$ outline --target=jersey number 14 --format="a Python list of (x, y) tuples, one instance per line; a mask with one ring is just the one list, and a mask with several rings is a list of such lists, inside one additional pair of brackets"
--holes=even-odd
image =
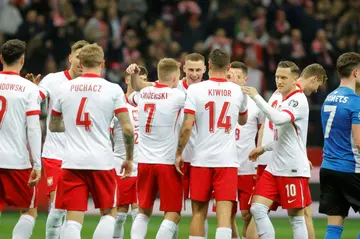
[[(228, 116), (226, 115), (228, 111), (230, 104), (230, 102), (224, 102), (221, 111), (216, 127), (219, 128), (224, 128), (226, 133), (229, 133), (231, 128), (231, 116)], [(212, 133), (214, 133), (215, 129), (215, 109), (216, 109), (214, 101), (209, 101), (209, 102), (205, 104), (205, 109), (209, 111), (209, 131)]]

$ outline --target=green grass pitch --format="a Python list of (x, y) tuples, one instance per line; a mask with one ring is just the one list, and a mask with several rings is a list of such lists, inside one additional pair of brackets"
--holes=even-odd
[[(18, 214), (14, 213), (5, 213), (1, 216), (0, 223), (0, 239), (11, 239), (12, 230), (18, 219)], [(289, 239), (293, 238), (291, 228), (289, 222), (286, 218), (282, 219), (274, 218), (272, 219), (276, 232), (276, 238), (283, 239)], [(360, 231), (360, 224), (359, 220), (349, 220), (346, 221), (344, 231), (341, 238), (344, 239), (356, 239), (358, 234)], [(90, 239), (97, 224), (100, 217), (92, 216), (86, 216), (82, 232), (82, 238), (86, 239)], [(40, 214), (37, 220), (35, 228), (31, 239), (45, 239), (45, 230), (46, 214)], [(161, 217), (152, 217), (149, 224), (147, 236), (146, 239), (154, 239), (162, 219)], [(320, 239), (324, 238), (326, 227), (326, 219), (314, 219), (314, 224), (316, 232), (316, 238)], [(179, 239), (188, 239), (188, 226), (190, 222), (190, 217), (184, 217), (180, 223)], [(209, 239), (215, 238), (216, 220), (215, 218), (209, 218)], [(125, 238), (128, 239), (130, 238), (129, 234), (131, 225), (131, 217), (128, 217), (125, 229)], [(238, 219), (239, 228), (241, 226), (241, 219)]]

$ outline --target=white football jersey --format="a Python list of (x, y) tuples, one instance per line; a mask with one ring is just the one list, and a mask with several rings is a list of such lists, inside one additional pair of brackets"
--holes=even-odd
[(123, 112), (128, 112), (126, 105), (124, 94), (120, 86), (109, 82), (95, 74), (86, 74), (73, 80), (63, 83), (61, 87), (61, 92), (53, 107), (52, 115), (63, 116), (65, 127), (65, 147), (63, 156), (62, 168), (73, 169), (106, 170), (114, 169), (113, 153), (109, 130), (110, 124), (115, 114)]
[[(115, 116), (113, 120), (114, 126), (113, 125), (114, 143), (114, 161), (115, 165), (114, 166), (118, 175), (120, 175), (121, 166), (124, 160), (126, 160), (126, 154), (125, 143), (123, 139), (123, 134), (122, 127), (118, 119)], [(132, 106), (131, 104), (127, 103), (126, 106), (128, 110), (130, 119), (134, 129), (134, 140), (133, 163), (133, 167), (131, 177), (136, 177), (137, 175), (138, 152), (139, 136), (138, 111), (137, 107)]]
[(244, 126), (237, 125), (235, 133), (236, 142), (237, 150), (237, 154), (240, 164), (238, 171), (238, 175), (252, 175), (256, 174), (256, 167), (257, 163), (249, 161), (249, 155), (252, 150), (256, 147), (255, 139), (260, 125), (264, 123), (265, 116), (261, 110), (257, 106), (255, 102), (248, 96), (248, 117), (247, 122)]
[(155, 82), (154, 86), (145, 87), (139, 92), (135, 92), (129, 96), (130, 103), (138, 106), (139, 118), (140, 143), (139, 146), (139, 163), (158, 164), (163, 164), (174, 165), (179, 133), (178, 122), (181, 110), (184, 106), (186, 96), (183, 92), (175, 88), (170, 88), (166, 85), (156, 82)]
[[(265, 118), (263, 133), (261, 144), (263, 146), (273, 141), (274, 139), (274, 126), (272, 122), (267, 118)], [(272, 95), (268, 102), (273, 108), (277, 108), (281, 102), (282, 100), (282, 96), (280, 92), (276, 91), (272, 94)], [(267, 151), (258, 158), (258, 164), (261, 165), (268, 165), (272, 158), (272, 151)]]
[(39, 85), (40, 94), (43, 100), (47, 98), (48, 100), (48, 105), (49, 111), (47, 115), (46, 123), (47, 127), (47, 131), (45, 141), (43, 147), (42, 157), (50, 159), (62, 160), (63, 156), (65, 139), (63, 133), (54, 133), (49, 130), (49, 126), (51, 115), (51, 110), (60, 92), (60, 85), (63, 83), (68, 81), (72, 79), (67, 69), (66, 71), (63, 71), (55, 73), (51, 73), (45, 76), (41, 81)]
[(194, 114), (198, 134), (196, 135), (194, 150), (194, 157), (191, 163), (193, 166), (204, 167), (233, 167), (238, 168), (240, 162), (237, 158), (237, 154), (235, 138), (235, 131), (239, 114), (247, 114), (247, 99), (239, 86), (224, 79), (217, 79), (213, 79), (192, 85), (188, 88), (188, 92), (184, 112), (190, 114)]
[(292, 121), (281, 125), (274, 125), (274, 134), (273, 157), (265, 169), (276, 176), (299, 177), (310, 177), (310, 168), (307, 156), (306, 141), (308, 129), (309, 107), (307, 99), (304, 93), (300, 90), (296, 90), (288, 95), (278, 106), (278, 110), (287, 113), (291, 116)]
[(35, 84), (23, 78), (14, 72), (8, 72), (2, 71), (0, 74), (0, 168), (13, 169), (27, 169), (32, 167), (27, 146), (27, 121), (26, 117), (32, 115), (40, 115), (40, 101), (41, 101), (38, 88)]

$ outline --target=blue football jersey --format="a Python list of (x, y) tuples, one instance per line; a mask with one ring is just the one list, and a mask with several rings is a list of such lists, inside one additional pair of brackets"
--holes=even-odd
[(356, 145), (354, 143), (352, 133), (352, 124), (360, 124), (360, 98), (350, 87), (339, 87), (328, 95), (323, 104), (321, 111), (321, 118), (324, 138), (323, 161), (321, 167), (332, 170), (351, 173), (360, 173), (360, 155)]

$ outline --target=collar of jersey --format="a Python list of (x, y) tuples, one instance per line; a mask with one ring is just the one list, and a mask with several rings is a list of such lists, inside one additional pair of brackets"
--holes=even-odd
[(288, 94), (283, 100), (283, 102), (290, 98), (292, 96), (296, 94), (297, 93), (302, 93), (302, 90), (300, 89), (296, 89), (298, 90), (295, 90)]
[(162, 84), (158, 82), (155, 82), (155, 83), (154, 87), (158, 88), (162, 88), (169, 87), (168, 85)]
[(66, 77), (68, 80), (72, 80), (72, 78), (70, 74), (68, 69), (64, 71), (64, 73)]
[(100, 75), (92, 73), (85, 73), (81, 75), (83, 76), (81, 77), (95, 78), (100, 78)]
[(14, 75), (19, 75), (19, 73), (11, 71), (0, 71), (0, 74)]
[(217, 82), (227, 82), (229, 81), (224, 78), (210, 78), (209, 80)]

